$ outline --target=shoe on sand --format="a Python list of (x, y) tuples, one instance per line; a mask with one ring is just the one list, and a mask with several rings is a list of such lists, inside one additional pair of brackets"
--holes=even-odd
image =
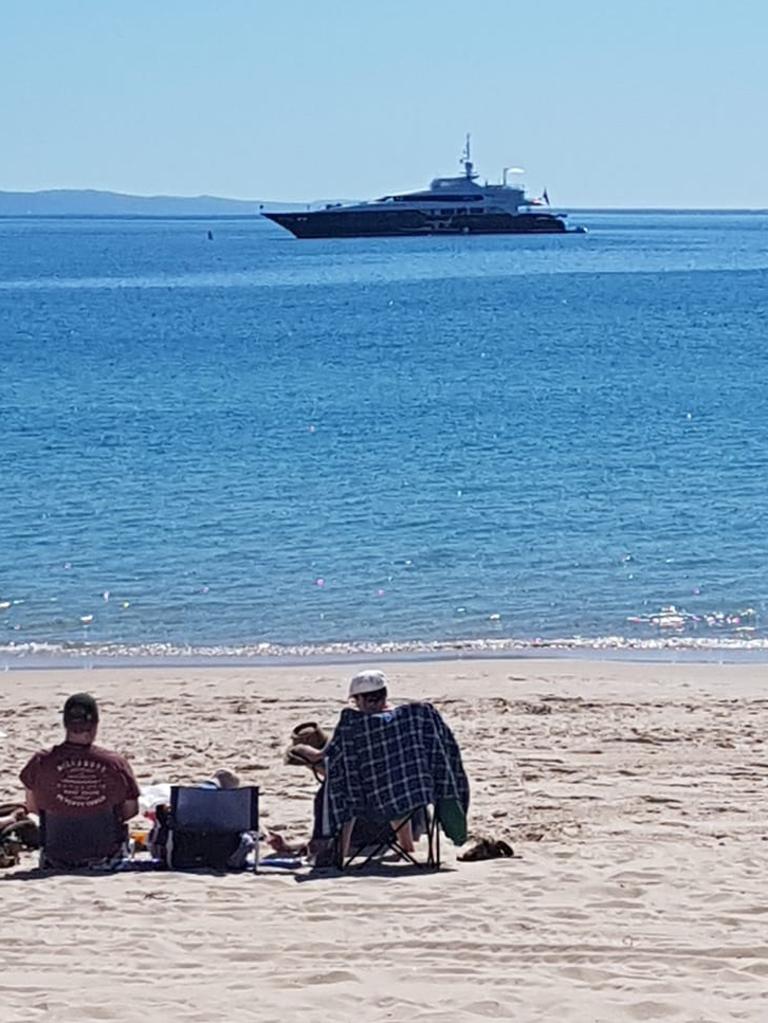
[(514, 856), (513, 848), (506, 842), (502, 840), (482, 839), (466, 852), (458, 856), (459, 861), (470, 862), (498, 858), (508, 858)]

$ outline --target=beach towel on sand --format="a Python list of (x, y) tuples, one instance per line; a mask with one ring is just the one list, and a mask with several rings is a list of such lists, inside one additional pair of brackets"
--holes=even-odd
[(354, 818), (386, 820), (395, 820), (406, 815), (416, 807), (433, 805), (446, 836), (459, 845), (466, 840), (466, 814), (469, 803), (469, 787), (458, 746), (452, 732), (432, 705), (427, 703), (411, 703), (377, 714), (364, 714), (351, 709), (344, 709), (326, 753), (327, 780), (323, 811), (323, 834), (332, 838), (344, 823)]

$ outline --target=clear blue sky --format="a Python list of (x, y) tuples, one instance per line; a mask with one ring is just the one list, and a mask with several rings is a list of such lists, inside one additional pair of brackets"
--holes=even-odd
[(582, 0), (438, 2), (343, 0), (131, 0), (5, 0), (0, 7), (0, 189), (94, 188), (145, 194), (206, 194), (287, 201), (337, 197), (363, 198), (425, 185), (434, 174), (457, 171), (465, 131), (472, 131), (475, 162), (482, 175), (497, 179), (504, 165), (522, 165), (531, 191), (546, 187), (557, 205), (768, 207), (768, 4), (761, 0)]

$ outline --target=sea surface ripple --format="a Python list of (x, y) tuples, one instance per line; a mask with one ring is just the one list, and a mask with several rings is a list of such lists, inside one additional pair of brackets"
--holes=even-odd
[(761, 651), (767, 649), (768, 351), (763, 339), (768, 293), (768, 216), (714, 214), (574, 215), (591, 233), (548, 238), (472, 237), (300, 242), (260, 221), (0, 220), (0, 305), (2, 448), (0, 500), (0, 660), (169, 657), (194, 659), (591, 650)]

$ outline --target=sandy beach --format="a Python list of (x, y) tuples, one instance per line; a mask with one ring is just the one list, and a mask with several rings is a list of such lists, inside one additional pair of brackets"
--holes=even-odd
[[(210, 875), (170, 873), (39, 877), (30, 854), (18, 868), (0, 871), (1, 957), (0, 1021), (234, 1021), (421, 1020), (439, 1023), (493, 1019), (587, 1023), (650, 1020), (708, 1023), (768, 1018), (768, 903), (768, 810), (765, 666), (518, 660), (417, 661), (385, 665), (394, 699), (429, 699), (441, 710), (461, 744), (472, 787), (471, 834), (508, 839), (517, 858), (460, 864), (447, 842), (442, 872), (422, 875), (396, 865), (368, 875)], [(59, 712), (67, 694), (84, 688), (98, 697), (103, 715), (99, 743), (128, 755), (141, 784), (197, 781), (224, 765), (261, 789), (263, 825), (293, 838), (308, 835), (315, 782), (307, 770), (283, 766), (282, 753), (293, 725), (311, 718), (331, 728), (344, 701), (350, 664), (235, 668), (6, 671), (0, 687), (0, 800), (19, 798), (18, 770), (35, 749), (60, 740)]]

